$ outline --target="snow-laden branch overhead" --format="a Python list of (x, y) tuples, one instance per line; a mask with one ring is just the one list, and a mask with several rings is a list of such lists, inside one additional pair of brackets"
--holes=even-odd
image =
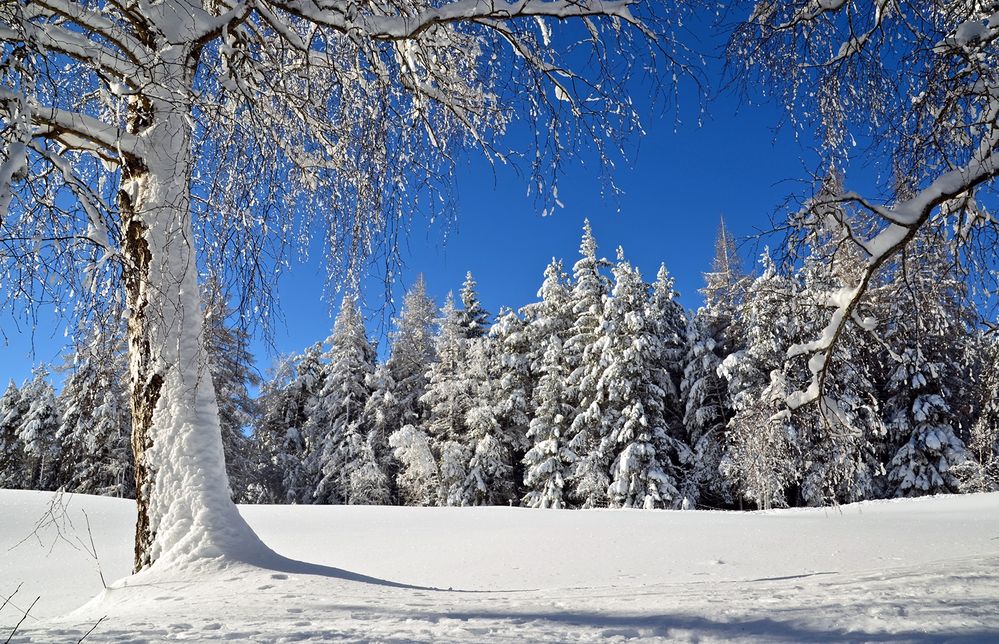
[(346, 2), (330, 7), (312, 0), (255, 0), (260, 3), (267, 3), (309, 20), (346, 32), (354, 32), (372, 38), (383, 40), (403, 40), (417, 37), (432, 26), (459, 22), (470, 23), (484, 19), (507, 20), (526, 17), (549, 17), (563, 19), (597, 16), (612, 16), (635, 25), (640, 24), (630, 10), (639, 0), (456, 0), (445, 3), (439, 7), (426, 7), (410, 15), (401, 10), (394, 15), (386, 15), (363, 13), (359, 15), (355, 7)]
[[(47, 15), (61, 16), (78, 25), (85, 30), (98, 35), (102, 38), (112, 43), (133, 63), (138, 63), (148, 51), (137, 38), (127, 32), (125, 28), (101, 14), (87, 9), (83, 3), (67, 0), (35, 0), (27, 6), (29, 20), (35, 12), (40, 18)], [(91, 46), (96, 50), (100, 50), (101, 46), (91, 40)]]
[(49, 51), (63, 54), (82, 63), (92, 66), (94, 70), (118, 79), (141, 82), (144, 76), (140, 68), (124, 57), (79, 33), (56, 25), (48, 24), (37, 25), (33, 23), (27, 22), (21, 25), (22, 32), (0, 25), (0, 41), (17, 42), (25, 39), (43, 51)]

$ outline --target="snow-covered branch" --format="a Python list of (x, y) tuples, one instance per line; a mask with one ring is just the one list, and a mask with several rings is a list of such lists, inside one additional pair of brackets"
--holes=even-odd
[(126, 132), (120, 127), (109, 124), (88, 115), (54, 107), (39, 107), (32, 108), (32, 120), (38, 125), (37, 136), (58, 140), (67, 147), (96, 153), (106, 160), (111, 160), (120, 155), (138, 155), (143, 149), (143, 144), (139, 138)]
[(438, 7), (427, 7), (411, 15), (401, 11), (395, 15), (365, 14), (357, 15), (347, 2), (329, 9), (314, 0), (259, 0), (311, 21), (345, 32), (351, 32), (378, 40), (402, 40), (416, 38), (433, 26), (459, 22), (468, 23), (483, 20), (509, 20), (528, 17), (549, 17), (563, 19), (597, 16), (612, 16), (638, 26), (642, 25), (630, 11), (636, 0), (455, 0)]
[[(146, 55), (147, 50), (139, 40), (106, 16), (88, 9), (80, 3), (67, 0), (35, 0), (28, 6), (29, 12), (44, 16), (46, 9), (51, 14), (61, 16), (75, 23), (84, 29), (94, 33), (112, 43), (135, 64)], [(96, 50), (102, 47), (95, 42), (90, 41)]]
[(52, 24), (37, 25), (30, 22), (23, 22), (21, 32), (0, 24), (0, 40), (12, 43), (27, 42), (43, 51), (50, 51), (60, 53), (80, 62), (91, 66), (97, 72), (111, 76), (122, 81), (141, 82), (145, 75), (140, 68), (115, 52), (77, 32)]

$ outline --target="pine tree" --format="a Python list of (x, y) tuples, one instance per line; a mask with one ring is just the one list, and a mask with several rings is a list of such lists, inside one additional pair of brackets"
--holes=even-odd
[(422, 426), (434, 444), (440, 445), (449, 440), (465, 441), (468, 435), (466, 416), (472, 404), (473, 386), (467, 370), (469, 341), (465, 338), (460, 316), (449, 292), (439, 320), (439, 332), (435, 341), (436, 361), (429, 366), (427, 377), (427, 388), (420, 401), (426, 410), (426, 419)]
[(422, 430), (412, 425), (405, 425), (389, 437), (389, 444), (393, 449), (394, 456), (400, 464), (397, 484), (400, 501), (405, 505), (426, 506), (438, 504), (440, 486), (440, 474), (435, 456), (430, 446), (429, 438)]
[(751, 285), (746, 293), (742, 322), (745, 333), (745, 347), (725, 358), (719, 371), (726, 378), (735, 414), (728, 423), (725, 450), (718, 469), (745, 499), (763, 509), (787, 505), (787, 492), (794, 479), (794, 473), (790, 440), (796, 431), (784, 401), (789, 392), (783, 378), (783, 366), (788, 346), (796, 334), (796, 322), (789, 304), (795, 290), (789, 279), (781, 275), (767, 252), (761, 257), (763, 272)]
[(681, 353), (676, 320), (667, 319), (677, 312), (682, 319), (682, 311), (672, 305), (672, 279), (661, 269), (655, 302), (650, 301), (648, 288), (637, 269), (630, 265), (619, 250), (618, 261), (613, 270), (615, 282), (611, 297), (605, 303), (604, 369), (598, 381), (598, 395), (603, 404), (608, 434), (606, 439), (616, 456), (611, 469), (612, 479), (607, 492), (612, 506), (655, 508), (675, 506), (679, 501), (677, 464), (688, 459), (688, 450), (676, 440), (666, 418), (668, 412), (677, 420), (678, 394), (670, 367), (675, 371), (676, 360)]
[(602, 351), (604, 347), (601, 337), (607, 330), (603, 317), (605, 301), (610, 291), (610, 281), (600, 270), (607, 265), (606, 260), (598, 259), (596, 242), (587, 219), (580, 247), (580, 259), (573, 265), (573, 285), (570, 297), (573, 322), (564, 344), (568, 371), (568, 396), (574, 407), (569, 429), (568, 446), (578, 457), (573, 466), (569, 479), (572, 499), (584, 508), (606, 505), (611, 459), (604, 410), (599, 399), (598, 384), (603, 365)]
[[(514, 451), (525, 440), (520, 433), (522, 426), (504, 425), (505, 421), (516, 422), (516, 416), (510, 416), (523, 401), (523, 390), (512, 392), (503, 386), (502, 364), (496, 346), (495, 334), (486, 338), (481, 338), (472, 342), (468, 349), (467, 372), (473, 388), (470, 407), (465, 418), (468, 435), (467, 446), (471, 454), (462, 494), (464, 505), (507, 505), (516, 498), (513, 464)], [(520, 401), (507, 399), (508, 395), (518, 396)]]
[(964, 283), (943, 270), (951, 261), (932, 240), (919, 239), (911, 246), (912, 252), (900, 260), (889, 299), (890, 305), (884, 337), (890, 351), (887, 367), (884, 413), (893, 452), (887, 465), (887, 485), (890, 496), (910, 496), (960, 491), (959, 468), (971, 458), (960, 435), (971, 428), (971, 420), (965, 411), (973, 406), (963, 399), (970, 390), (966, 356), (971, 338)]
[(567, 437), (574, 407), (566, 402), (566, 383), (568, 372), (563, 359), (562, 345), (558, 336), (553, 336), (547, 346), (547, 350), (540, 368), (540, 378), (534, 392), (535, 415), (530, 422), (528, 437), (533, 444), (523, 458), (526, 468), (524, 505), (536, 508), (564, 508), (568, 503), (566, 485), (569, 473), (578, 458), (568, 444)]
[(420, 401), (426, 411), (426, 418), (420, 429), (428, 436), (432, 451), (439, 457), (440, 484), (439, 503), (447, 505), (469, 505), (472, 500), (465, 495), (465, 484), (470, 456), (467, 444), (471, 439), (466, 418), (473, 407), (476, 385), (469, 372), (469, 341), (466, 337), (462, 318), (454, 305), (453, 297), (449, 293), (442, 309), (435, 349), (437, 360), (429, 367), (427, 388)]
[(22, 418), (27, 413), (28, 405), (16, 384), (11, 380), (0, 400), (0, 488), (7, 488), (14, 489), (23, 487), (25, 480), (24, 448), (19, 435), (19, 430)]
[(525, 357), (536, 383), (531, 394), (532, 415), (526, 437), (530, 446), (523, 459), (525, 470), (524, 484), (526, 489), (523, 501), (526, 506), (540, 508), (563, 508), (568, 504), (566, 485), (570, 469), (578, 457), (568, 446), (568, 432), (574, 409), (565, 396), (569, 370), (563, 346), (573, 320), (568, 279), (560, 261), (553, 260), (546, 269), (544, 281), (538, 293), (539, 302), (525, 306), (523, 310), (526, 321), (525, 334), (530, 352)]
[(71, 492), (121, 497), (134, 497), (134, 469), (131, 445), (131, 416), (126, 391), (128, 374), (124, 344), (118, 336), (97, 328), (88, 340), (75, 350), (69, 364), (70, 373), (59, 396), (62, 413), (58, 437), (63, 453), (60, 486)]
[(257, 414), (256, 402), (250, 394), (250, 388), (259, 386), (261, 382), (254, 368), (254, 359), (249, 349), (249, 333), (245, 327), (230, 324), (236, 312), (227, 300), (218, 281), (211, 278), (202, 290), (205, 295), (205, 341), (211, 375), (218, 404), (223, 448), (230, 487), (234, 501), (240, 502), (249, 501), (249, 490), (253, 474), (250, 454), (251, 444), (245, 433)]
[(311, 447), (306, 444), (304, 430), (307, 420), (308, 403), (323, 384), (324, 372), (321, 343), (308, 348), (303, 355), (285, 358), (278, 361), (271, 379), (264, 383), (260, 401), (260, 415), (254, 431), (258, 465), (252, 495), (258, 503), (310, 503), (316, 483), (314, 473), (306, 470), (304, 461)]
[(385, 364), (376, 369), (373, 379), (373, 392), (365, 408), (364, 425), (369, 428), (369, 441), (379, 466), (390, 481), (396, 481), (399, 463), (389, 442), (390, 435), (408, 425), (420, 425), (425, 415), (420, 400), (426, 390), (428, 370), (435, 360), (435, 343), (433, 330), (436, 318), (436, 306), (427, 295), (425, 281), (421, 275), (405, 296), (399, 317), (395, 321), (395, 329), (390, 335), (390, 355)]
[(459, 324), (466, 338), (471, 339), (482, 338), (488, 331), (490, 314), (481, 306), (476, 290), (477, 285), (471, 272), (467, 272), (460, 294), (460, 298), (463, 309), (458, 313), (459, 319)]
[(898, 358), (890, 384), (894, 394), (887, 405), (894, 412), (889, 418), (890, 427), (897, 436), (908, 437), (895, 454), (888, 466), (888, 482), (894, 489), (894, 496), (911, 496), (959, 491), (960, 482), (953, 472), (955, 467), (964, 463), (968, 456), (963, 442), (956, 436), (951, 408), (946, 399), (949, 392), (941, 378), (941, 372), (947, 368), (944, 363), (931, 361), (919, 347), (906, 349)]
[(61, 412), (58, 407), (54, 389), (48, 379), (50, 374), (45, 366), (39, 366), (34, 369), (32, 379), (22, 386), (21, 395), (27, 406), (18, 429), (18, 435), (23, 448), (26, 479), (24, 485), (25, 489), (48, 490), (57, 488), (61, 451), (57, 436), (59, 429)]
[[(502, 482), (494, 496), (497, 503), (512, 502), (523, 497), (524, 466), (523, 457), (531, 446), (527, 436), (532, 404), (531, 395), (536, 383), (530, 369), (531, 349), (527, 326), (514, 311), (501, 311), (497, 321), (490, 330), (488, 340), (481, 353), (486, 365), (477, 365), (476, 370), (486, 372), (477, 401), (481, 410), (472, 410), (475, 414), (482, 413), (486, 418), (469, 420), (474, 434), (476, 426), (493, 419), (496, 425), (494, 435), (498, 443), (506, 450), (509, 461), (508, 484)], [(502, 479), (498, 470), (494, 480), (499, 484)]]
[(743, 338), (739, 323), (739, 313), (749, 280), (743, 271), (735, 245), (722, 220), (720, 224), (715, 246), (715, 255), (711, 272), (705, 273), (705, 286), (701, 291), (705, 303), (692, 318), (687, 328), (687, 352), (681, 386), (681, 393), (684, 407), (683, 424), (692, 453), (692, 462), (681, 486), (684, 503), (691, 507), (704, 503), (714, 507), (727, 505), (734, 500), (726, 479), (720, 475), (719, 468), (725, 449), (727, 425), (734, 414), (727, 382), (719, 373), (722, 362), (730, 355), (742, 348)]
[[(317, 443), (315, 454), (319, 461), (312, 466), (322, 475), (313, 494), (317, 503), (372, 503), (388, 498), (387, 481), (370, 471), (370, 466), (375, 466), (373, 452), (367, 445), (368, 432), (362, 421), (364, 409), (370, 395), (370, 385), (375, 366), (375, 351), (368, 339), (355, 295), (349, 295), (344, 298), (336, 320), (326, 356), (330, 366), (322, 388), (310, 402), (308, 426)], [(362, 489), (355, 490), (352, 483), (354, 478)], [(354, 472), (368, 467), (363, 475)], [(384, 489), (377, 489), (379, 483), (385, 484)]]

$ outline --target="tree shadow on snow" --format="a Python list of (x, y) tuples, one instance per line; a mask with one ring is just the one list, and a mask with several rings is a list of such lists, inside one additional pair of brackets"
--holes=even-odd
[[(789, 617), (787, 621), (768, 617), (725, 620), (690, 614), (629, 615), (574, 611), (485, 611), (476, 610), (433, 613), (413, 611), (399, 611), (409, 619), (435, 622), (445, 619), (449, 620), (499, 622), (515, 627), (524, 626), (530, 633), (539, 628), (553, 635), (571, 628), (591, 629), (599, 632), (600, 637), (687, 639), (704, 637), (739, 640), (744, 639), (777, 642), (946, 642), (962, 644), (996, 641), (999, 632), (985, 628), (969, 629), (958, 632), (930, 632), (911, 630), (889, 633), (831, 627), (811, 626)], [(352, 608), (363, 610), (371, 607), (358, 606)]]
[(476, 594), (504, 593), (509, 592), (528, 592), (532, 589), (501, 589), (479, 590), (434, 587), (411, 584), (384, 579), (321, 564), (292, 559), (279, 554), (268, 548), (269, 552), (264, 555), (258, 555), (250, 557), (237, 557), (241, 562), (275, 573), (272, 577), (276, 579), (283, 579), (279, 575), (309, 575), (329, 578), (358, 583), (369, 584), (393, 588), (434, 592)]

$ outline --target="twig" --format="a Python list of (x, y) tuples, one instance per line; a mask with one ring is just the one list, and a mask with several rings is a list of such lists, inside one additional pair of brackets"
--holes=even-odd
[(28, 616), (30, 611), (40, 598), (39, 595), (31, 604), (28, 608), (24, 613), (22, 617), (15, 626), (13, 630), (6, 640), (4, 644), (9, 644), (19, 628), (23, 623)]
[(15, 589), (13, 593), (5, 598), (3, 604), (0, 604), (0, 611), (2, 611), (6, 606), (13, 598), (19, 591), (23, 585), (24, 582), (20, 582)]
[(102, 569), (97, 552), (88, 515), (85, 510), (81, 510), (82, 513), (85, 519), (90, 545), (90, 549), (89, 553), (94, 557), (98, 572), (105, 590), (108, 588)]
[[(31, 532), (7, 550), (13, 550), (34, 538), (40, 546), (48, 548), (48, 554), (51, 555), (57, 543), (61, 541), (76, 550), (85, 552), (94, 559), (103, 587), (108, 588), (102, 569), (96, 547), (89, 518), (85, 510), (79, 510), (85, 518), (89, 541), (89, 547), (84, 539), (78, 534), (68, 510), (68, 503), (64, 499), (64, 490), (58, 490), (53, 496), (46, 511), (36, 523)], [(50, 543), (46, 544), (47, 535), (42, 534), (49, 528), (54, 529), (55, 533)]]
[(68, 504), (64, 502), (64, 492), (60, 490), (53, 494), (48, 507), (45, 512), (37, 522), (31, 532), (7, 550), (12, 551), (33, 538), (38, 541), (40, 546), (46, 547), (42, 533), (44, 529), (52, 527), (56, 530), (56, 536), (47, 547), (50, 555), (59, 540), (67, 543), (75, 549), (80, 549), (66, 535), (66, 525), (71, 530), (75, 530), (67, 509)]
[(78, 640), (77, 644), (81, 644), (107, 617), (107, 615), (100, 617), (100, 619)]

